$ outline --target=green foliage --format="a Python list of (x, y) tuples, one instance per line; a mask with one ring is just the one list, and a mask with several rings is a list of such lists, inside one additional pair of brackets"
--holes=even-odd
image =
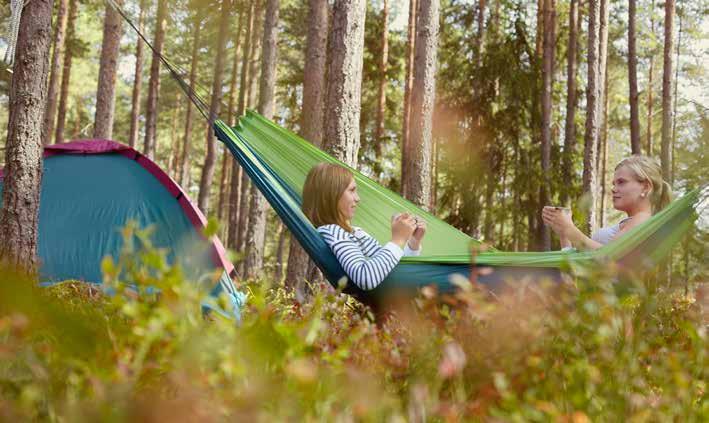
[[(518, 281), (510, 292), (492, 298), (462, 278), (458, 295), (441, 299), (429, 288), (414, 303), (408, 302), (377, 326), (368, 310), (344, 295), (319, 289), (310, 305), (298, 304), (290, 293), (265, 281), (254, 281), (246, 287), (251, 295), (240, 326), (213, 314), (203, 319), (199, 305), (199, 289), (183, 279), (180, 269), (168, 267), (162, 253), (146, 242), (150, 233), (129, 227), (124, 235), (137, 241), (126, 249), (117, 263), (105, 262), (105, 283), (117, 289), (114, 296), (106, 296), (85, 284), (69, 282), (47, 289), (37, 289), (27, 277), (3, 270), (0, 293), (0, 417), (10, 420), (122, 421), (136, 419), (230, 420), (331, 420), (355, 418), (371, 422), (392, 419), (542, 421), (556, 420), (639, 421), (705, 421), (709, 416), (707, 396), (706, 311), (693, 297), (670, 292), (648, 292), (640, 282), (618, 282), (602, 272), (568, 285), (547, 288)], [(132, 284), (142, 295), (131, 295), (124, 287)], [(160, 287), (160, 295), (145, 288)]]

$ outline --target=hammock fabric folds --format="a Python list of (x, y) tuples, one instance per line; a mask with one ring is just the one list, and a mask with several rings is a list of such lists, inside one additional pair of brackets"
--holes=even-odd
[(559, 280), (561, 267), (587, 265), (607, 260), (628, 264), (641, 264), (648, 260), (655, 261), (665, 255), (692, 225), (697, 216), (694, 207), (700, 197), (700, 190), (695, 190), (677, 200), (643, 224), (598, 250), (583, 252), (506, 252), (490, 249), (471, 256), (471, 251), (480, 249), (481, 243), (463, 233), (322, 151), (300, 137), (250, 110), (233, 129), (218, 119), (214, 124), (216, 135), (226, 146), (289, 229), (330, 282), (335, 286), (346, 279), (345, 273), (317, 231), (300, 210), (302, 188), (308, 171), (316, 164), (322, 162), (336, 163), (351, 170), (357, 182), (361, 203), (353, 224), (364, 228), (382, 243), (388, 241), (390, 234), (390, 219), (393, 213), (407, 211), (421, 216), (429, 223), (422, 256), (405, 258), (379, 287), (365, 293), (348, 281), (345, 291), (363, 299), (369, 299), (394, 290), (409, 290), (434, 283), (442, 293), (452, 290), (451, 274), (459, 274), (467, 278), (474, 267), (489, 267), (491, 271), (483, 272), (476, 279), (494, 290), (499, 284), (509, 280), (516, 281), (525, 278)]

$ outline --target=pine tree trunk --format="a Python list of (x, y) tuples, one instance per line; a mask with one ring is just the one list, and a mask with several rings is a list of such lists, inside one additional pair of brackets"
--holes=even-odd
[(660, 158), (663, 178), (666, 182), (671, 180), (671, 144), (672, 114), (672, 76), (673, 24), (675, 9), (675, 0), (665, 0), (664, 46), (663, 83), (662, 100), (662, 130), (661, 149)]
[(597, 176), (597, 183), (594, 207), (597, 211), (596, 216), (596, 228), (600, 224), (602, 212), (600, 211), (602, 201), (600, 194), (605, 176), (601, 171), (602, 146), (604, 134), (603, 131), (607, 130), (605, 110), (605, 103), (607, 71), (608, 31), (609, 11), (608, 0), (600, 0), (599, 25), (599, 48), (598, 71), (599, 78), (597, 108), (598, 108), (599, 132), (597, 138), (595, 171)]
[(582, 186), (582, 191), (589, 206), (586, 221), (584, 225), (585, 232), (592, 232), (595, 228), (596, 216), (595, 203), (597, 181), (596, 176), (596, 150), (599, 128), (598, 104), (599, 96), (599, 53), (598, 32), (600, 9), (598, 0), (589, 0), (589, 13), (587, 58), (588, 66), (588, 79), (586, 109), (586, 118), (584, 140), (584, 152)]
[(675, 179), (676, 162), (675, 157), (676, 138), (677, 110), (678, 92), (680, 64), (680, 56), (682, 36), (682, 15), (681, 10), (678, 14), (678, 37), (676, 51), (675, 76), (673, 106), (673, 115), (675, 118), (672, 123), (671, 148), (671, 167), (670, 178), (668, 182), (672, 185)]
[(430, 201), (430, 171), (433, 111), (435, 103), (435, 78), (437, 55), (439, 16), (439, 0), (420, 0), (419, 4), (416, 31), (414, 73), (411, 102), (411, 120), (410, 137), (408, 141), (409, 159), (409, 166), (405, 167), (405, 173), (402, 177), (405, 182), (406, 189), (403, 196), (421, 207), (427, 207)]
[[(188, 187), (190, 179), (190, 164), (189, 160), (190, 148), (190, 143), (192, 138), (193, 118), (193, 105), (191, 100), (187, 99), (187, 109), (185, 119), (185, 126), (183, 138), (180, 172), (179, 180), (182, 186)], [(195, 14), (193, 23), (192, 50), (190, 64), (190, 90), (194, 90), (196, 86), (197, 71), (199, 58), (198, 51), (199, 53), (202, 21), (202, 13), (198, 10)]]
[[(651, 49), (649, 56), (649, 68), (648, 75), (647, 98), (647, 122), (646, 151), (646, 155), (653, 156), (653, 135), (652, 131), (653, 123), (653, 110), (654, 102), (653, 98), (654, 84), (654, 49)], [(655, 30), (655, 0), (653, 0), (650, 15), (650, 25), (651, 33), (654, 38)]]
[[(223, 155), (220, 185), (218, 211), (218, 217), (222, 223), (222, 228), (225, 229), (222, 239), (225, 243), (228, 242), (228, 217), (229, 213), (228, 209), (229, 186), (230, 177), (232, 170), (233, 159), (228, 150), (224, 149)], [(243, 10), (239, 12), (239, 25), (235, 35), (233, 51), (232, 73), (230, 82), (229, 93), (229, 98), (227, 112), (227, 121), (230, 126), (234, 126), (236, 118), (235, 114), (237, 94), (238, 68), (240, 55), (239, 50), (241, 39), (241, 34), (244, 22), (244, 15)]]
[(59, 0), (56, 24), (53, 41), (53, 52), (51, 66), (51, 71), (47, 93), (47, 104), (45, 109), (42, 136), (42, 143), (45, 145), (51, 144), (57, 111), (57, 99), (59, 92), (59, 84), (61, 80), (62, 65), (66, 48), (66, 36), (68, 17), (68, 0)]
[(324, 126), (325, 148), (330, 154), (353, 167), (357, 165), (360, 136), (359, 130), (364, 33), (366, 2), (362, 0), (335, 0), (334, 5), (327, 51), (328, 67), (327, 89)]
[(382, 19), (381, 54), (379, 58), (379, 77), (377, 110), (374, 139), (375, 145), (375, 151), (377, 159), (381, 159), (382, 149), (382, 138), (386, 105), (386, 89), (387, 77), (388, 55), (388, 30), (389, 8), (388, 0), (383, 0)]
[[(301, 136), (318, 147), (322, 147), (325, 86), (325, 79), (328, 25), (328, 0), (309, 0), (308, 24), (304, 70), (303, 93), (303, 98), (301, 118)], [(286, 270), (285, 285), (293, 290), (305, 286), (310, 261), (307, 254), (295, 237), (291, 236)], [(279, 243), (279, 247), (289, 232), (284, 229)], [(282, 271), (281, 266), (277, 270)]]
[(57, 122), (55, 130), (55, 143), (64, 143), (64, 132), (68, 103), (68, 93), (70, 82), (73, 52), (70, 46), (75, 37), (75, 24), (77, 13), (77, 0), (69, 0), (68, 16), (67, 23), (66, 43), (67, 47), (64, 55), (59, 102), (57, 109)]
[(143, 153), (151, 159), (154, 159), (156, 149), (157, 131), (158, 100), (160, 81), (160, 60), (159, 56), (162, 52), (164, 41), (167, 10), (167, 0), (158, 0), (157, 13), (155, 27), (155, 36), (153, 44), (155, 51), (152, 56), (151, 66), (146, 107), (146, 128), (144, 142)]
[[(286, 227), (283, 223), (279, 223), (278, 240), (277, 248), (276, 253), (276, 265), (274, 278), (276, 285), (279, 285), (283, 279), (283, 264), (285, 260), (284, 254), (285, 252), (285, 243), (287, 236), (288, 231)], [(307, 261), (303, 264), (307, 266)]]
[[(139, 36), (136, 43), (135, 64), (134, 79), (133, 83), (132, 94), (130, 122), (129, 139), (129, 144), (132, 148), (136, 146), (139, 134), (139, 120), (141, 105), (140, 97), (141, 97), (143, 75), (144, 49), (144, 43)], [(147, 6), (147, 0), (140, 0), (140, 9), (138, 21), (138, 28), (142, 32), (144, 28), (145, 14)], [(178, 180), (182, 183), (181, 174)]]
[[(222, 0), (221, 6), (217, 44), (217, 53), (215, 59), (213, 82), (211, 93), (211, 98), (209, 114), (209, 122), (213, 122), (218, 116), (221, 103), (224, 62), (224, 54), (231, 13), (232, 0)], [(206, 216), (209, 212), (210, 195), (214, 177), (216, 158), (216, 139), (211, 124), (208, 128), (206, 136), (206, 155), (201, 174), (198, 201), (198, 206)]]
[(401, 176), (400, 191), (402, 195), (406, 192), (406, 181), (404, 176), (409, 165), (409, 143), (411, 111), (411, 99), (413, 79), (416, 32), (416, 14), (418, 7), (418, 0), (409, 0), (408, 37), (406, 51), (406, 72), (404, 90), (404, 103), (402, 131), (401, 154)]
[[(258, 109), (260, 114), (268, 119), (272, 119), (275, 107), (275, 94), (277, 51), (277, 40), (279, 5), (279, 0), (267, 0), (263, 29), (261, 68), (261, 72)], [(263, 267), (263, 258), (266, 227), (266, 215), (268, 203), (256, 187), (256, 185), (252, 184), (251, 193), (251, 202), (249, 208), (249, 223), (246, 237), (247, 241), (247, 254), (245, 266), (245, 274), (247, 278), (254, 278)]]
[(601, 228), (606, 226), (606, 216), (605, 209), (606, 205), (607, 175), (606, 175), (608, 156), (608, 124), (609, 102), (608, 93), (609, 95), (609, 81), (607, 76), (608, 64), (606, 60), (605, 73), (603, 103), (603, 120), (600, 138), (600, 143), (599, 154), (600, 158), (599, 173), (600, 180), (599, 199), (599, 203), (598, 212), (599, 210), (598, 224)]
[(638, 100), (637, 71), (636, 32), (636, 0), (629, 0), (629, 16), (628, 39), (628, 63), (629, 85), (630, 120), (631, 142), (631, 148), (632, 154), (641, 154), (639, 117)]
[(322, 146), (323, 130), (323, 117), (325, 90), (325, 78), (328, 24), (328, 0), (309, 0), (308, 31), (304, 69), (303, 98), (301, 120), (301, 136), (318, 147)]
[[(544, 0), (544, 17), (543, 62), (542, 73), (543, 85), (541, 102), (542, 108), (541, 151), (541, 164), (543, 179), (540, 188), (540, 206), (550, 204), (550, 194), (551, 180), (550, 176), (551, 166), (551, 151), (552, 135), (551, 131), (552, 119), (552, 96), (556, 38), (556, 0)], [(541, 214), (537, 213), (539, 219), (538, 224), (541, 229), (541, 246), (544, 251), (551, 250), (551, 242), (550, 231), (541, 218)]]
[[(245, 221), (244, 210), (247, 204), (242, 194), (243, 183), (245, 178), (248, 183), (248, 177), (244, 178), (243, 171), (241, 167), (234, 163), (231, 178), (231, 190), (229, 200), (229, 246), (233, 249), (239, 249), (240, 240), (243, 236), (243, 226), (241, 226)], [(243, 116), (246, 106), (246, 101), (249, 67), (249, 61), (252, 50), (254, 15), (254, 6), (253, 2), (249, 2), (247, 14), (243, 53), (240, 81), (239, 97), (236, 115)]]
[(46, 101), (46, 87), (48, 74), (51, 38), (52, 0), (34, 0), (25, 4), (21, 17), (9, 95), (9, 110), (7, 141), (5, 155), (6, 171), (3, 182), (2, 204), (0, 214), (0, 262), (14, 268), (34, 272), (38, 263), (38, 244), (39, 208), (42, 174), (42, 130)]
[(562, 177), (567, 183), (563, 184), (560, 194), (560, 205), (569, 206), (569, 201), (571, 186), (573, 179), (573, 156), (575, 155), (576, 139), (576, 127), (575, 120), (577, 100), (576, 95), (576, 66), (578, 46), (577, 38), (578, 34), (576, 30), (579, 19), (578, 4), (578, 0), (571, 0), (569, 15), (569, 37), (567, 53), (567, 93), (565, 127), (564, 144), (562, 160)]
[[(251, 45), (248, 65), (249, 69), (248, 74), (246, 105), (250, 108), (255, 106), (255, 102), (257, 91), (257, 83), (258, 59), (262, 26), (263, 22), (260, 18), (260, 9), (254, 8), (253, 29), (251, 33)], [(241, 176), (241, 197), (238, 233), (238, 251), (246, 252), (247, 242), (247, 231), (251, 224), (249, 220), (251, 200), (254, 190), (249, 177), (247, 173), (242, 171)], [(244, 260), (240, 265), (242, 271), (246, 263)]]
[[(93, 138), (100, 139), (112, 139), (115, 104), (115, 88), (117, 73), (117, 66), (122, 28), (122, 17), (110, 4), (106, 3), (102, 45), (96, 99), (96, 108), (95, 112)], [(116, 0), (117, 5), (122, 6), (122, 0)]]

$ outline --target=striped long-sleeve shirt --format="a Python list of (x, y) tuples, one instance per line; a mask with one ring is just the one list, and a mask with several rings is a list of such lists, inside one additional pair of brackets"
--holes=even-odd
[(420, 255), (420, 250), (411, 250), (407, 244), (403, 250), (392, 241), (383, 246), (375, 239), (360, 228), (354, 227), (354, 232), (350, 233), (335, 223), (316, 228), (333, 252), (346, 273), (357, 286), (364, 290), (370, 290), (375, 288), (383, 281), (399, 262), (402, 256), (416, 256)]

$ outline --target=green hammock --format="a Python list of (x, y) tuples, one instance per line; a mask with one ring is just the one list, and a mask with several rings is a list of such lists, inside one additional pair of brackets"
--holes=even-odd
[[(654, 261), (666, 254), (691, 226), (696, 218), (694, 207), (700, 197), (700, 189), (695, 190), (677, 200), (645, 222), (618, 239), (597, 250), (582, 252), (503, 252), (491, 248), (472, 256), (471, 251), (480, 247), (481, 243), (420, 208), (322, 151), (300, 137), (250, 110), (239, 121), (237, 127), (230, 128), (220, 121), (214, 122), (218, 138), (223, 141), (292, 232), (320, 267), (328, 267), (335, 256), (323, 258), (330, 250), (324, 251), (318, 241), (320, 235), (300, 211), (300, 196), (307, 173), (316, 164), (322, 162), (336, 163), (350, 169), (355, 176), (361, 201), (353, 224), (364, 228), (382, 243), (389, 240), (391, 215), (404, 210), (422, 216), (428, 222), (428, 230), (423, 246), (423, 256), (406, 257), (390, 276), (397, 281), (393, 285), (407, 285), (406, 277), (418, 279), (416, 286), (423, 285), (427, 276), (433, 282), (447, 280), (452, 272), (464, 273), (471, 265), (497, 268), (516, 268), (524, 270), (520, 275), (533, 269), (558, 269), (565, 266), (593, 264), (602, 259), (623, 262)], [(332, 271), (329, 280), (334, 284), (338, 277), (338, 271)], [(427, 273), (431, 266), (438, 268), (440, 272)]]

